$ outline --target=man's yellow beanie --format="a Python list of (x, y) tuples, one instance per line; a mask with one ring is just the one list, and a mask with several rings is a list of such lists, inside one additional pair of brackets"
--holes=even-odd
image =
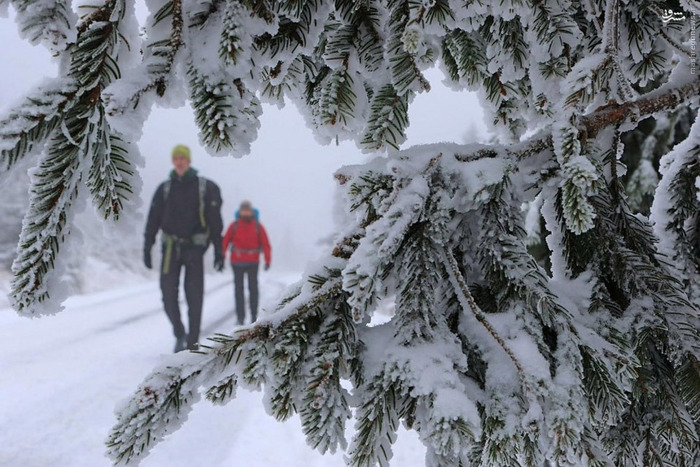
[(180, 144), (180, 145), (175, 146), (172, 151), (172, 157), (175, 157), (177, 155), (183, 156), (187, 158), (187, 159), (191, 161), (191, 153), (189, 147), (185, 145)]

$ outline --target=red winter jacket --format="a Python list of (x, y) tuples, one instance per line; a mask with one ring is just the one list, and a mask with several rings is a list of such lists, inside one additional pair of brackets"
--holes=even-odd
[(229, 225), (222, 242), (223, 251), (227, 252), (230, 244), (232, 247), (230, 259), (231, 263), (258, 263), (260, 252), (264, 255), (265, 265), (271, 264), (271, 249), (265, 229), (257, 220), (246, 221), (239, 219)]

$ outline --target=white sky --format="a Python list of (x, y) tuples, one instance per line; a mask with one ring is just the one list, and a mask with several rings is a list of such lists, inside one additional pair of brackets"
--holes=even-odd
[[(146, 209), (156, 185), (166, 178), (170, 167), (170, 150), (176, 144), (188, 144), (193, 150), (193, 164), (202, 175), (215, 181), (222, 188), (224, 224), (229, 224), (241, 199), (248, 198), (261, 210), (261, 220), (268, 230), (273, 246), (273, 264), (298, 270), (302, 268), (306, 260), (317, 256), (319, 238), (326, 237), (334, 230), (332, 213), (335, 184), (332, 174), (343, 165), (360, 163), (367, 159), (352, 143), (324, 146), (318, 144), (293, 105), (288, 104), (283, 110), (265, 105), (258, 140), (253, 144), (251, 154), (240, 159), (209, 156), (199, 145), (191, 108), (170, 109), (154, 108), (145, 126), (139, 146), (147, 166), (140, 172), (144, 182), (142, 197)], [(404, 146), (443, 141), (472, 142), (475, 135), (486, 134), (482, 111), (475, 95), (466, 92), (456, 93), (441, 85), (442, 74), (437, 70), (430, 70), (427, 74), (433, 90), (417, 97), (410, 107), (408, 139)], [(5, 114), (8, 109), (45, 77), (56, 75), (56, 66), (45, 49), (31, 46), (19, 39), (16, 24), (10, 18), (0, 18), (0, 61), (5, 69), (0, 75), (0, 114)]]

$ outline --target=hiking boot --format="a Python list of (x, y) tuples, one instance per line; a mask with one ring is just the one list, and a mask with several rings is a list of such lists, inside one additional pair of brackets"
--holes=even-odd
[(199, 345), (198, 342), (194, 342), (196, 343), (190, 343), (187, 345), (187, 349), (191, 351), (195, 351), (199, 349)]
[(174, 353), (177, 353), (186, 349), (186, 341), (187, 335), (182, 335), (184, 336), (177, 337), (174, 349)]

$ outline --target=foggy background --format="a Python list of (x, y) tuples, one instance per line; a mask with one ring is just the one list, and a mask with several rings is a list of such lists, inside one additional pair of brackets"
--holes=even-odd
[[(361, 163), (370, 158), (349, 142), (324, 146), (318, 144), (293, 104), (289, 103), (282, 109), (265, 105), (258, 138), (249, 155), (241, 158), (209, 156), (199, 145), (193, 113), (189, 105), (176, 110), (154, 107), (138, 144), (146, 165), (139, 172), (143, 180), (141, 211), (145, 217), (154, 190), (168, 175), (170, 168), (170, 151), (175, 144), (187, 144), (192, 150), (192, 165), (204, 176), (216, 182), (221, 188), (224, 202), (222, 211), (225, 227), (233, 220), (233, 214), (242, 199), (250, 199), (260, 211), (261, 221), (268, 231), (273, 249), (273, 268), (301, 271), (308, 261), (316, 258), (323, 247), (318, 244), (321, 239), (328, 239), (334, 230), (333, 216), (335, 181), (331, 175), (343, 165)], [(442, 73), (435, 69), (425, 73), (432, 86), (431, 92), (418, 95), (410, 107), (410, 125), (403, 148), (416, 144), (449, 141), (462, 143), (475, 141), (486, 132), (478, 100), (473, 93), (451, 91), (441, 84)], [(57, 65), (43, 47), (31, 45), (20, 39), (10, 9), (10, 18), (0, 18), (0, 61), (5, 66), (0, 78), (0, 115), (4, 115), (45, 77), (55, 76)], [(140, 250), (142, 240), (142, 231), (134, 232), (134, 241)], [(0, 203), (4, 203), (3, 192), (0, 186)], [(137, 1), (138, 10), (143, 12), (143, 4)], [(140, 262), (140, 255), (133, 260)]]

